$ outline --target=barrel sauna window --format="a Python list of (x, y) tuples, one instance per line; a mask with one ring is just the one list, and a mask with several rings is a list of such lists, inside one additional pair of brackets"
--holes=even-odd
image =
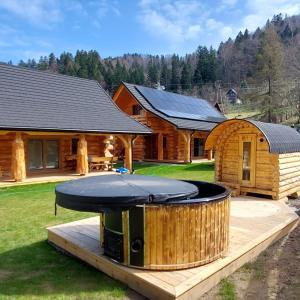
[(245, 186), (254, 186), (255, 184), (255, 178), (256, 148), (256, 136), (252, 134), (246, 134), (244, 135), (240, 135), (239, 140), (239, 153), (240, 151), (239, 160), (239, 166), (240, 164), (239, 173), (240, 183)]
[(243, 142), (243, 168), (242, 179), (246, 181), (250, 181), (251, 163), (251, 142)]

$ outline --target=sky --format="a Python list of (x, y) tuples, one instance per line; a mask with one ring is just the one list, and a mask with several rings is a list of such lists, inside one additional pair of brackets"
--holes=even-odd
[(18, 63), (20, 59), (26, 60), (33, 57), (38, 60), (40, 56), (48, 55), (52, 52), (58, 56), (64, 51), (75, 53), (77, 49), (90, 50), (97, 50), (101, 57), (118, 56), (127, 53), (152, 54), (171, 54), (176, 53), (180, 55), (193, 52), (200, 45), (218, 47), (219, 43), (226, 40), (230, 37), (234, 38), (240, 30), (244, 31), (246, 27), (252, 32), (259, 26), (263, 26), (268, 18), (272, 18), (273, 14), (294, 15), (300, 13), (300, 0), (221, 0), (213, 1), (205, 0), (201, 1), (191, 0), (139, 0), (135, 1), (115, 0), (0, 0), (0, 61)]

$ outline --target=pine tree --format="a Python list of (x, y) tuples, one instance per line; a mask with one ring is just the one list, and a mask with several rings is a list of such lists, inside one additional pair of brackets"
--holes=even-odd
[(58, 65), (57, 60), (54, 54), (55, 53), (50, 53), (48, 61), (49, 61), (49, 69), (53, 72), (58, 72)]
[(41, 56), (37, 65), (37, 68), (40, 70), (47, 70), (49, 65), (48, 61), (48, 57), (44, 56)]
[[(257, 56), (257, 78), (264, 81), (267, 81), (268, 87), (268, 91), (264, 98), (264, 110), (267, 115), (268, 122), (276, 121), (274, 117), (276, 113), (276, 108), (279, 104), (280, 98), (276, 97), (278, 96), (282, 79), (283, 49), (277, 33), (274, 28), (272, 24), (269, 24), (264, 33), (262, 38), (260, 50)], [(276, 82), (276, 92), (274, 86)]]
[(155, 86), (153, 85), (157, 84), (159, 77), (158, 68), (156, 63), (154, 59), (152, 58), (151, 58), (148, 63), (147, 68), (147, 78), (148, 84), (151, 86)]
[(171, 79), (171, 83), (170, 90), (177, 92), (180, 86), (180, 73), (181, 75), (180, 68), (180, 63), (178, 55), (175, 55), (175, 53), (172, 57), (172, 68)]
[(77, 72), (75, 65), (75, 64), (72, 53), (64, 52), (60, 55), (59, 64), (59, 73), (74, 76), (78, 73)]
[(79, 49), (76, 53), (75, 58), (75, 63), (77, 70), (77, 75), (82, 78), (88, 78), (88, 56), (87, 52), (82, 50), (80, 52)]
[(162, 56), (161, 59), (161, 67), (160, 80), (160, 84), (166, 88), (167, 89), (169, 88), (169, 84), (171, 79), (171, 71), (168, 67), (167, 63), (164, 56)]
[(192, 77), (192, 73), (191, 66), (189, 61), (185, 62), (187, 63), (184, 63), (181, 74), (181, 86), (182, 90), (189, 90), (191, 89)]

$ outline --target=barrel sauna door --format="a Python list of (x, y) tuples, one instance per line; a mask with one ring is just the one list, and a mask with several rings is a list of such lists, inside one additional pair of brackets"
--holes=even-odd
[(239, 136), (239, 172), (238, 170), (239, 183), (243, 186), (247, 187), (251, 187), (255, 186), (255, 176), (256, 154), (256, 135), (254, 134), (242, 134), (240, 135)]

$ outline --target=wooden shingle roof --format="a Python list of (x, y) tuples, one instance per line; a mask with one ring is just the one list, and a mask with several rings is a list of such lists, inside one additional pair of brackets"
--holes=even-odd
[(104, 90), (97, 81), (62, 75), (44, 71), (40, 71), (3, 64), (0, 64), (0, 129), (20, 130), (63, 131), (106, 133), (151, 133), (150, 129), (142, 125), (128, 116), (117, 107), (110, 97)]

